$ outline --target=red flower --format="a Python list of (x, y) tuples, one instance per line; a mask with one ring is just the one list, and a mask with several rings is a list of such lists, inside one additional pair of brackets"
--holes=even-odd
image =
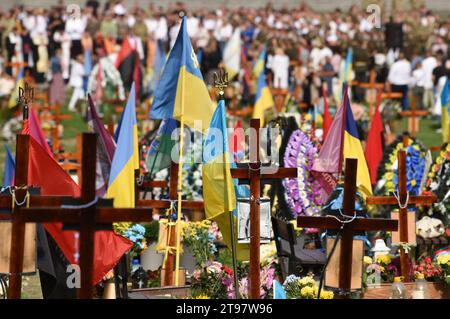
[(223, 267), (222, 265), (222, 270), (230, 276), (234, 275), (233, 274), (233, 270), (225, 265)]
[(424, 258), (424, 260), (426, 264), (430, 264), (431, 262), (431, 258), (428, 256)]

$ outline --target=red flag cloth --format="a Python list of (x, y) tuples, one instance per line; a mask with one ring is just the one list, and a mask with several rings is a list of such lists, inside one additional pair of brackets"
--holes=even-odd
[(43, 131), (36, 111), (34, 108), (30, 107), (29, 128), (29, 133), (44, 149), (50, 156), (54, 156), (47, 142), (44, 131)]
[[(41, 195), (60, 195), (80, 197), (80, 188), (52, 157), (48, 154), (34, 138), (30, 136), (29, 163), (29, 177), (28, 175), (29, 186), (39, 186), (41, 190)], [(95, 232), (94, 255), (93, 285), (98, 283), (118, 262), (120, 259), (133, 245), (131, 241), (110, 231), (99, 231)], [(68, 261), (73, 264), (77, 264), (78, 245), (78, 239), (75, 237), (76, 231), (62, 231), (62, 223), (48, 223), (43, 225), (47, 231), (53, 238), (63, 252)]]
[(329, 112), (329, 108), (327, 98), (327, 94), (326, 90), (324, 86), (322, 86), (322, 93), (324, 101), (323, 123), (322, 125), (323, 131), (323, 135), (322, 142), (325, 141), (327, 135), (332, 123), (332, 119), (330, 114)]
[(377, 172), (380, 161), (381, 162), (383, 155), (383, 145), (382, 141), (383, 133), (383, 125), (379, 108), (381, 98), (381, 94), (382, 90), (379, 90), (378, 94), (377, 103), (376, 109), (372, 120), (371, 127), (369, 131), (365, 151), (365, 155), (369, 170), (371, 179), (371, 183), (374, 184), (377, 182)]
[(242, 122), (238, 120), (234, 129), (234, 133), (230, 136), (229, 141), (229, 147), (234, 159), (234, 162), (239, 162), (244, 156), (245, 158), (245, 133), (241, 123)]

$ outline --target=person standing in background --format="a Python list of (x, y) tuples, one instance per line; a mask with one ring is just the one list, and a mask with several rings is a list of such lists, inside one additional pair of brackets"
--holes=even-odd
[(399, 51), (399, 57), (396, 62), (392, 65), (389, 71), (388, 77), (388, 81), (392, 84), (392, 91), (402, 93), (403, 96), (402, 101), (402, 109), (405, 110), (408, 108), (408, 87), (410, 83), (411, 79), (411, 66), (410, 62), (406, 59), (403, 51)]
[(73, 88), (73, 92), (68, 107), (69, 111), (74, 111), (77, 103), (79, 99), (83, 99), (85, 95), (83, 88), (83, 79), (85, 72), (83, 62), (84, 62), (83, 55), (79, 54), (76, 59), (72, 61), (70, 74), (69, 85)]

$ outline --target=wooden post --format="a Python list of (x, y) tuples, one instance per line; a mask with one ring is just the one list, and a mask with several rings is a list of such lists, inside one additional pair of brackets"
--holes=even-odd
[[(21, 288), (22, 280), (21, 273), (23, 268), (24, 252), (25, 224), (21, 223), (14, 219), (13, 218), (12, 227), (11, 248), (10, 259), (11, 257), (10, 269), (9, 288), (8, 297), (12, 299), (19, 299), (21, 295)], [(16, 154), (15, 182), (15, 186), (20, 188), (15, 193), (18, 202), (22, 202), (27, 195), (27, 189), (28, 179), (29, 146), (29, 135), (21, 135), (23, 134), (17, 136), (16, 149)], [(19, 210), (20, 206), (15, 208)]]
[[(80, 256), (81, 282), (81, 288), (79, 292), (79, 298), (84, 299), (88, 299), (92, 298), (93, 267), (94, 253), (95, 219), (95, 205), (92, 205), (81, 214), (80, 227), (80, 251), (84, 252)], [(96, 172), (97, 136), (98, 135), (90, 133), (83, 133), (82, 150), (82, 188), (81, 197), (83, 203), (88, 203), (94, 201), (96, 194), (95, 183), (96, 177), (95, 170)]]
[[(251, 195), (250, 200), (250, 249), (251, 253), (249, 275), (249, 296), (253, 299), (259, 299), (260, 295), (260, 201), (260, 192), (261, 188), (260, 177), (260, 170), (261, 166), (259, 150), (259, 139), (260, 119), (251, 119), (251, 128), (256, 131), (255, 136), (250, 135), (250, 145), (254, 145), (256, 152), (250, 152), (250, 191)], [(253, 136), (256, 141), (251, 141)], [(255, 157), (253, 162), (251, 157)]]

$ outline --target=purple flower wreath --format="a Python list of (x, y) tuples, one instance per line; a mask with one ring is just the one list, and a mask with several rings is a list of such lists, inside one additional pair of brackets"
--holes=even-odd
[(318, 151), (306, 134), (299, 130), (295, 130), (291, 135), (284, 156), (284, 163), (285, 167), (298, 168), (298, 178), (283, 179), (283, 184), (285, 191), (286, 200), (295, 217), (302, 215), (310, 216), (318, 214), (321, 206), (326, 202), (326, 195), (319, 183), (313, 177), (310, 173), (314, 160), (318, 156)]

